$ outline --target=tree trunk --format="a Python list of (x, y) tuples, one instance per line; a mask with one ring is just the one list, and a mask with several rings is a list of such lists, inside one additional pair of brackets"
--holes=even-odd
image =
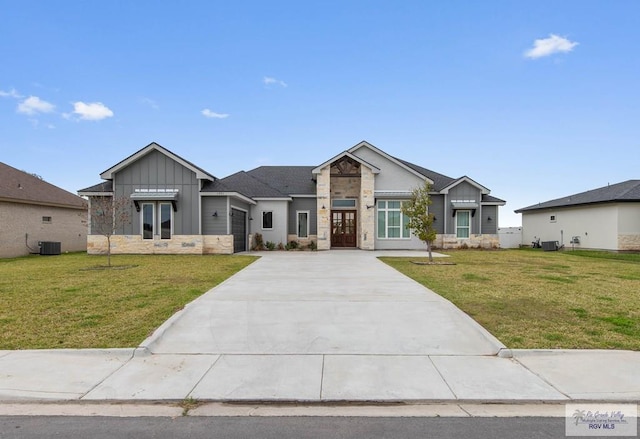
[(427, 251), (428, 249), (429, 262), (431, 263), (433, 262), (432, 249), (432, 243), (431, 241), (427, 241)]
[(111, 267), (111, 258), (110, 260), (111, 255), (111, 251), (110, 236), (107, 236), (108, 245), (107, 252), (108, 263), (108, 267)]

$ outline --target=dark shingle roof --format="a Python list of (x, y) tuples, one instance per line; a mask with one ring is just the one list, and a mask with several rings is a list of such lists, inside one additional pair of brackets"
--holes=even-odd
[(428, 178), (434, 182), (432, 186), (432, 190), (437, 191), (441, 190), (456, 180), (456, 179), (447, 176), (425, 168), (407, 161), (397, 158), (395, 159), (399, 161), (410, 168)]
[(490, 195), (484, 194), (483, 193), (481, 202), (492, 203), (505, 203), (506, 205), (506, 201), (496, 197)]
[(78, 191), (79, 193), (92, 192), (113, 192), (113, 183), (110, 179), (109, 181), (105, 181), (89, 187)]
[(625, 202), (640, 201), (640, 180), (630, 180), (623, 182), (576, 194), (556, 199), (515, 210), (516, 213), (541, 209), (581, 205), (598, 203), (615, 202)]
[(243, 171), (240, 171), (222, 179), (218, 179), (212, 182), (208, 182), (202, 187), (202, 192), (237, 192), (247, 197), (254, 198), (253, 197), (278, 198), (289, 196), (280, 192), (267, 184)]
[(87, 205), (85, 200), (37, 177), (0, 162), (0, 199), (6, 201), (22, 203), (55, 206), (82, 209), (86, 209)]
[(316, 187), (315, 182), (312, 178), (312, 170), (316, 167), (312, 166), (262, 166), (249, 171), (248, 174), (258, 179), (264, 183), (274, 188), (283, 194), (290, 195), (316, 195)]

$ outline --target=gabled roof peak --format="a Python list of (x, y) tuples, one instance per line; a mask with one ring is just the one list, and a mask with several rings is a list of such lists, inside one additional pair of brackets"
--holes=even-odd
[(184, 166), (195, 173), (197, 179), (211, 180), (212, 181), (216, 179), (215, 177), (197, 166), (165, 148), (156, 142), (151, 142), (151, 143), (100, 174), (100, 177), (106, 180), (110, 180), (113, 178), (113, 174), (148, 154), (153, 151), (157, 151), (165, 155)]

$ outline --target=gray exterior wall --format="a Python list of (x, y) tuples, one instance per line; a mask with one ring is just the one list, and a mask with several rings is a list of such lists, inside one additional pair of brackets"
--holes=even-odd
[[(202, 196), (202, 235), (228, 235), (228, 230), (229, 212), (227, 209), (228, 202), (227, 201), (228, 197), (224, 196)], [(217, 216), (213, 216), (214, 212), (217, 212)]]
[(401, 166), (384, 157), (376, 152), (366, 147), (361, 147), (353, 154), (380, 169), (380, 173), (375, 175), (375, 190), (402, 191), (411, 191), (416, 188), (420, 187), (424, 184), (424, 180)]
[(437, 233), (442, 235), (444, 232), (444, 225), (446, 220), (444, 211), (445, 213), (444, 205), (445, 199), (444, 195), (430, 195), (432, 203), (429, 207), (429, 212), (435, 214), (435, 222), (433, 223)]
[(288, 234), (297, 234), (296, 226), (297, 222), (296, 213), (298, 211), (309, 211), (309, 235), (317, 235), (317, 202), (316, 198), (294, 198), (289, 207)]
[(238, 209), (242, 210), (247, 212), (248, 218), (250, 217), (250, 210), (251, 206), (247, 203), (236, 198), (230, 198), (229, 202), (232, 207)]
[[(289, 215), (288, 213), (289, 201), (285, 200), (259, 200), (255, 206), (252, 206), (250, 214), (255, 220), (251, 221), (250, 230), (250, 234), (261, 233), (265, 242), (270, 241), (276, 244), (282, 243), (287, 244), (287, 236)], [(273, 220), (273, 229), (262, 229), (262, 212), (269, 211), (273, 212), (272, 216)]]
[[(173, 215), (173, 234), (178, 235), (191, 235), (198, 234), (199, 220), (198, 216), (199, 206), (199, 182), (196, 177), (195, 173), (160, 152), (154, 150), (115, 174), (113, 179), (116, 196), (129, 197), (137, 189), (178, 189), (177, 210)], [(123, 234), (140, 234), (141, 223), (140, 218), (140, 213), (136, 211), (132, 201), (131, 204), (131, 224), (125, 225), (118, 233)]]
[[(481, 222), (482, 226), (482, 234), (498, 234), (498, 206), (491, 205), (489, 206), (482, 206)], [(491, 221), (487, 220), (491, 217)]]
[[(449, 204), (446, 208), (447, 227), (446, 232), (448, 234), (456, 234), (455, 221), (455, 217), (450, 203), (453, 200), (474, 200), (479, 206), (481, 199), (481, 191), (477, 188), (465, 181), (464, 181), (449, 190), (447, 201)], [(480, 233), (480, 207), (477, 208), (475, 214), (471, 218), (471, 234), (476, 234)]]

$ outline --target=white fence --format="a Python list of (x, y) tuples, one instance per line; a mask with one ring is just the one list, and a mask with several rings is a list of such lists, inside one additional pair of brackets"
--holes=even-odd
[(522, 243), (522, 227), (505, 227), (503, 228), (498, 228), (499, 243), (501, 248), (518, 248)]

